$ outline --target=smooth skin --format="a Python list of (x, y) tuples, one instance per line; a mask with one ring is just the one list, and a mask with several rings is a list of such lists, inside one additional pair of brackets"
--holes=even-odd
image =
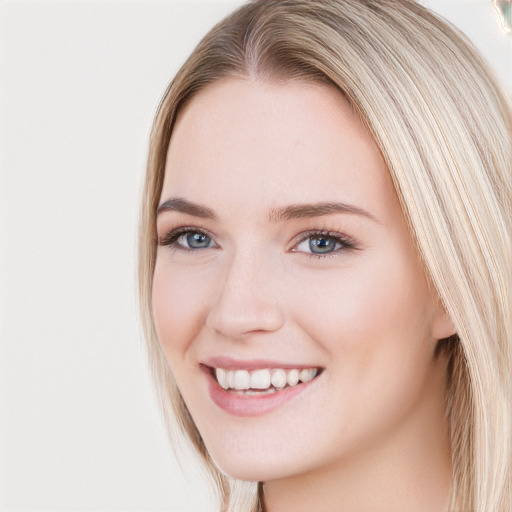
[[(153, 311), (157, 334), (184, 399), (212, 457), (221, 470), (238, 479), (264, 481), (265, 505), (269, 512), (333, 511), (346, 512), (442, 512), (446, 507), (451, 481), (450, 449), (445, 421), (445, 358), (434, 356), (437, 340), (450, 336), (454, 327), (428, 286), (388, 171), (377, 146), (341, 94), (334, 87), (294, 81), (280, 84), (230, 77), (207, 87), (189, 103), (179, 117), (170, 142), (160, 203), (177, 198), (200, 207), (163, 209), (157, 217), (158, 247), (153, 290)], [(268, 359), (290, 364), (320, 367), (324, 370), (303, 393), (269, 413), (254, 417), (240, 417), (227, 413), (211, 400), (201, 362), (223, 355), (241, 360)], [(329, 212), (308, 206), (343, 203), (347, 208)]]

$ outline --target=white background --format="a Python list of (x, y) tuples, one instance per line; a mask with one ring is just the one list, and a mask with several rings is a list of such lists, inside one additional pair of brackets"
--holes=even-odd
[[(206, 511), (211, 509), (205, 487), (193, 471), (184, 479), (169, 448), (158, 415), (141, 346), (135, 299), (135, 264), (138, 199), (152, 116), (166, 84), (207, 29), (242, 1), (66, 0), (0, 0), (0, 510), (7, 511)], [(491, 0), (432, 0), (423, 2), (454, 21), (476, 42), (512, 91), (512, 37), (502, 33)]]

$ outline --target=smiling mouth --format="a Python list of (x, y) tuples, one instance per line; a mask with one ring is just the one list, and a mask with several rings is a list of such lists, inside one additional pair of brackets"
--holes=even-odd
[(299, 386), (310, 382), (321, 374), (322, 368), (312, 367), (310, 368), (300, 368), (284, 369), (276, 368), (268, 369), (264, 368), (251, 370), (239, 369), (210, 368), (211, 375), (224, 390), (237, 394), (246, 395), (262, 395), (275, 393), (282, 390)]

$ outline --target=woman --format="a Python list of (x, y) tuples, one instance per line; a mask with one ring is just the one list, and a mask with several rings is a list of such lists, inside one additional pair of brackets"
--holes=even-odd
[(511, 108), (489, 69), (465, 38), (412, 0), (262, 0), (248, 3), (214, 28), (201, 42), (165, 92), (153, 129), (144, 195), (140, 239), (140, 292), (151, 365), (169, 429), (176, 418), (179, 430), (191, 441), (218, 487), (221, 510), (450, 511), (506, 512), (511, 510), (511, 384), (510, 305)]

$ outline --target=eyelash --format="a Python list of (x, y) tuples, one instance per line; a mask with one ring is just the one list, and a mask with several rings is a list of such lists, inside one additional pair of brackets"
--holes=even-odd
[[(290, 252), (305, 254), (314, 259), (322, 259), (339, 256), (339, 253), (349, 250), (358, 250), (356, 243), (352, 238), (337, 232), (318, 230), (313, 230), (301, 234), (298, 239), (294, 242), (293, 248)], [(178, 243), (180, 237), (187, 234), (198, 234), (206, 237), (213, 241), (213, 236), (205, 230), (199, 228), (183, 226), (172, 230), (159, 239), (159, 245), (168, 247), (172, 249), (187, 252), (197, 252), (201, 249), (206, 248), (188, 248)], [(332, 251), (322, 254), (295, 250), (299, 245), (310, 238), (324, 238), (329, 239), (340, 245), (340, 247)], [(215, 247), (205, 247), (207, 248), (216, 248)]]
[(294, 243), (294, 248), (298, 246), (310, 238), (323, 238), (330, 239), (341, 246), (339, 248), (324, 254), (300, 251), (292, 249), (292, 252), (296, 252), (306, 254), (310, 257), (316, 259), (321, 259), (335, 257), (339, 256), (341, 252), (349, 250), (358, 250), (356, 243), (352, 238), (337, 232), (320, 230), (311, 230), (313, 231), (306, 232), (300, 235), (300, 237), (296, 243)]
[(182, 236), (188, 234), (199, 234), (209, 238), (213, 241), (213, 236), (203, 229), (191, 227), (180, 227), (170, 231), (163, 236), (159, 241), (159, 245), (168, 247), (174, 250), (179, 250), (187, 252), (197, 252), (199, 249), (188, 248), (178, 244), (178, 239)]

